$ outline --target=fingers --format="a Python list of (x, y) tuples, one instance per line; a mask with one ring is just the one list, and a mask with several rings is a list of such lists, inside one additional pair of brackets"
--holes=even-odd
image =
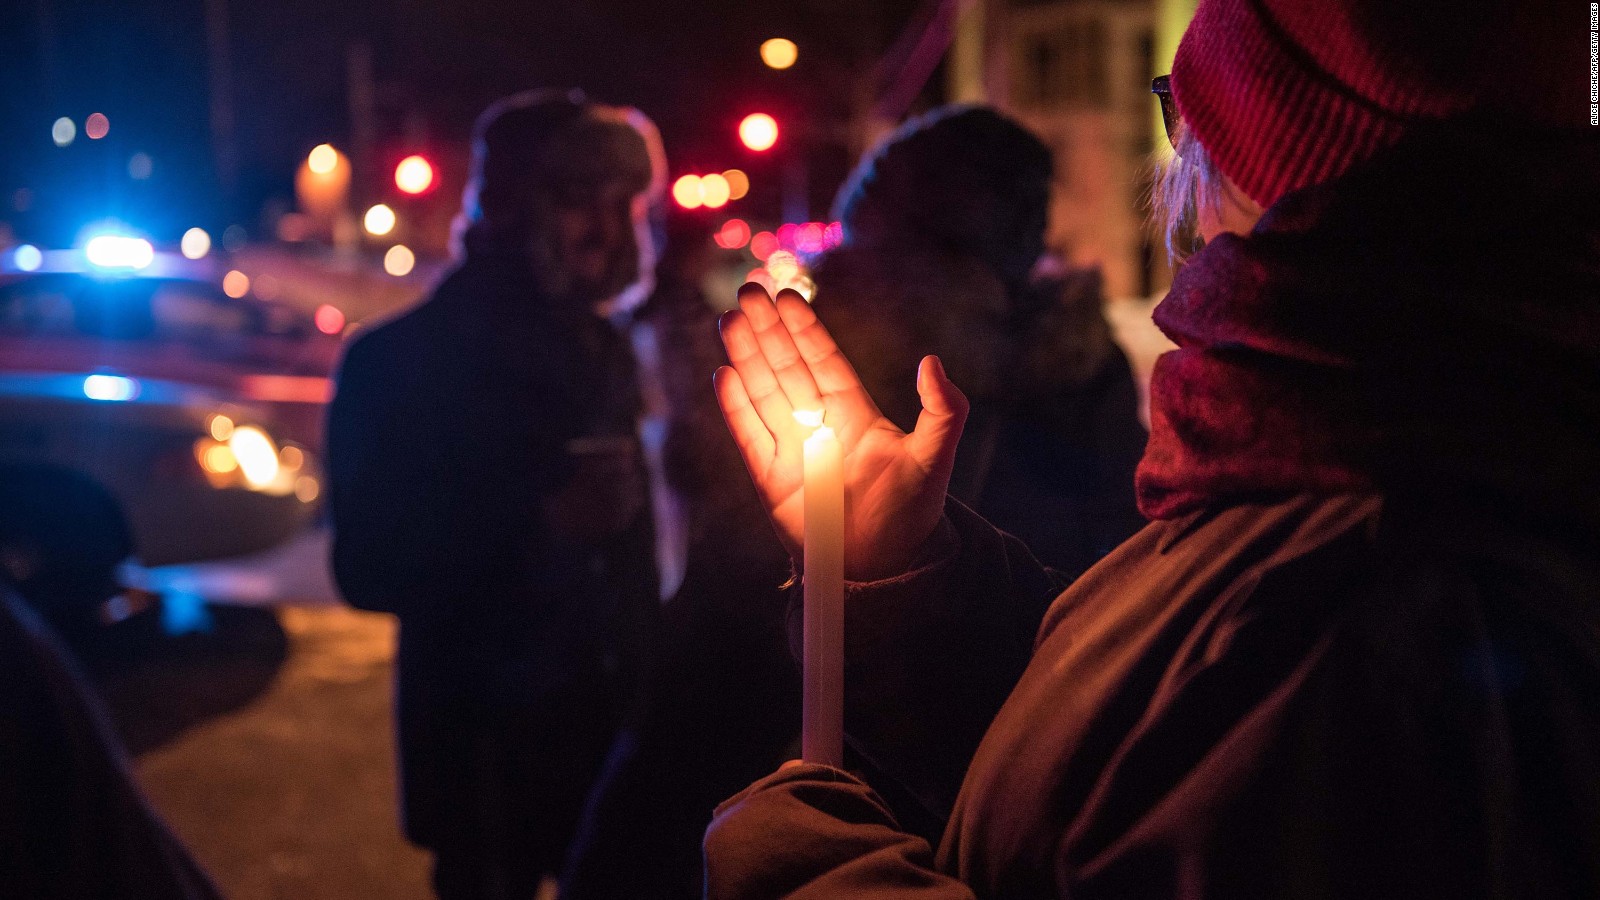
[[(778, 310), (764, 288), (756, 283), (747, 283), (738, 292), (738, 302), (753, 331), (760, 350), (791, 406), (796, 409), (819, 410), (823, 409), (822, 396), (810, 367), (802, 357), (793, 337), (781, 318)], [(804, 303), (796, 294), (794, 299)], [(779, 292), (781, 297), (790, 292)]]
[(714, 374), (714, 387), (724, 418), (749, 470), (756, 479), (760, 480), (772, 463), (776, 452), (775, 440), (754, 407), (738, 372), (730, 367), (722, 366)]
[(847, 419), (860, 422), (863, 428), (875, 422), (879, 415), (878, 409), (865, 390), (856, 372), (809, 304), (797, 292), (781, 291), (777, 299), (776, 308), (799, 353), (808, 366), (816, 384), (830, 405), (844, 413)]
[(769, 433), (774, 436), (784, 435), (795, 426), (792, 414), (793, 408), (782, 389), (758, 342), (751, 324), (742, 311), (731, 311), (724, 314), (719, 321), (719, 331), (733, 368), (737, 372), (748, 399)]
[(928, 356), (922, 360), (918, 370), (917, 387), (923, 408), (912, 433), (906, 437), (906, 450), (924, 469), (947, 478), (953, 466), (956, 448), (970, 407), (967, 398), (948, 378), (937, 356)]

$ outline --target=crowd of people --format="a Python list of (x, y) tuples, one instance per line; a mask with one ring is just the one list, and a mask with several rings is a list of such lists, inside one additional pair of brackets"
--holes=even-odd
[[(1178, 346), (1155, 366), (1147, 434), (1128, 362), (1109, 335), (1098, 276), (1051, 260), (1046, 242), (1053, 156), (1026, 128), (987, 106), (944, 106), (908, 122), (865, 156), (838, 196), (844, 241), (815, 263), (815, 299), (747, 284), (721, 320), (702, 291), (710, 250), (695, 223), (661, 213), (666, 154), (648, 118), (568, 91), (535, 91), (500, 100), (480, 117), (458, 233), (459, 263), (423, 304), (356, 339), (343, 362), (328, 427), (334, 575), (350, 604), (398, 616), (397, 731), (405, 834), (434, 855), (433, 886), (441, 898), (530, 898), (555, 879), (564, 898), (1575, 898), (1600, 896), (1600, 168), (1580, 25), (1544, 3), (1417, 9), (1369, 1), (1202, 0), (1168, 75), (1152, 85), (1173, 147), (1155, 185), (1154, 212), (1182, 266), (1155, 319)], [(846, 500), (846, 768), (797, 762), (802, 528), (798, 410), (821, 409), (844, 445)], [(136, 876), (146, 896), (207, 896), (213, 889), (148, 812), (113, 756), (70, 814), (100, 802), (155, 847)]]

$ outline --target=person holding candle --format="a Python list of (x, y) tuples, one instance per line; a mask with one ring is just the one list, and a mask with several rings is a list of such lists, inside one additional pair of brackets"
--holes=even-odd
[(919, 369), (920, 420), (909, 433), (885, 420), (818, 319), (800, 297), (747, 286), (721, 327), (733, 366), (716, 374), (724, 412), (781, 533), (796, 553), (805, 535), (800, 487), (804, 434), (791, 411), (822, 408), (843, 444), (845, 490), (845, 732), (863, 756), (948, 821), (937, 847), (903, 831), (869, 785), (834, 767), (791, 763), (722, 805), (706, 836), (707, 897), (1039, 898), (1595, 897), (1600, 888), (1600, 382), (1600, 146), (1585, 129), (1583, 18), (1546, 3), (1398, 6), (1369, 1), (1202, 0), (1161, 92), (1178, 152), (1163, 180), (1175, 223), (1191, 213), (1206, 244), (1180, 272), (1156, 319), (1178, 346), (1154, 372), (1151, 441), (1137, 475), (1140, 505), (1155, 521), (1066, 588), (1019, 544), (944, 495), (967, 404), (933, 358)]

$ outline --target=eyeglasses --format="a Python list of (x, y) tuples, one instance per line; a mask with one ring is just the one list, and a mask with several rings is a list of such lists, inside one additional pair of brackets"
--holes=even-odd
[(1163, 75), (1152, 80), (1151, 87), (1152, 93), (1156, 95), (1159, 101), (1166, 135), (1171, 145), (1176, 149), (1176, 134), (1179, 118), (1170, 85), (1170, 75)]

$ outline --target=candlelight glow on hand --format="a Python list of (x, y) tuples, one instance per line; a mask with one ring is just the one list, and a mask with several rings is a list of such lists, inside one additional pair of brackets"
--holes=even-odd
[(934, 357), (925, 357), (918, 370), (917, 389), (923, 408), (914, 430), (908, 434), (884, 417), (810, 305), (795, 290), (780, 291), (775, 301), (759, 283), (748, 283), (738, 292), (739, 309), (723, 315), (718, 325), (731, 365), (716, 371), (715, 382), (719, 404), (754, 483), (785, 544), (804, 567), (802, 756), (808, 761), (838, 766), (842, 760), (844, 572), (857, 580), (875, 580), (905, 573), (939, 522), (968, 403)]
[(803, 687), (802, 758), (807, 762), (843, 767), (843, 652), (844, 538), (845, 500), (842, 446), (832, 428), (823, 424), (823, 410), (793, 410), (795, 421), (814, 430), (804, 443), (803, 482), (804, 529), (803, 550)]

